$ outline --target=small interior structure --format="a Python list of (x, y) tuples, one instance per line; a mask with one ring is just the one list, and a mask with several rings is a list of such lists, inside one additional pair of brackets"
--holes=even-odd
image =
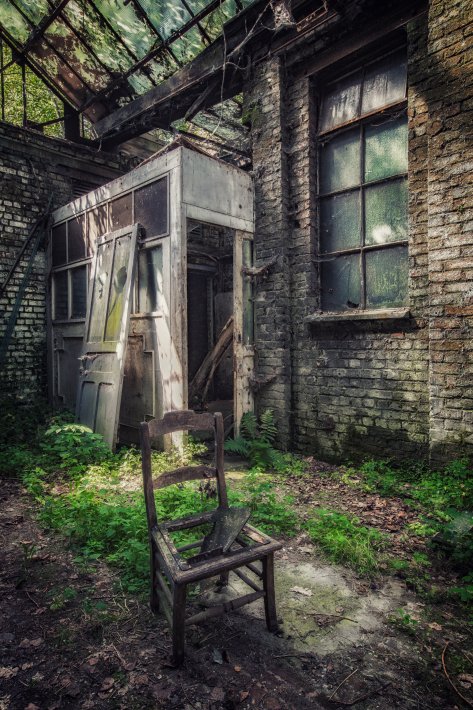
[(137, 443), (139, 422), (161, 416), (168, 410), (191, 407), (199, 411), (223, 411), (228, 432), (251, 405), (248, 382), (252, 370), (247, 365), (253, 329), (248, 333), (248, 323), (252, 321), (251, 275), (244, 272), (243, 265), (251, 266), (253, 223), (253, 187), (250, 175), (187, 146), (179, 145), (155, 157), (121, 177), (54, 212), (50, 246), (51, 288), (49, 323), (49, 348), (51, 395), (54, 405), (75, 408), (79, 421), (102, 433), (112, 447), (118, 440)]

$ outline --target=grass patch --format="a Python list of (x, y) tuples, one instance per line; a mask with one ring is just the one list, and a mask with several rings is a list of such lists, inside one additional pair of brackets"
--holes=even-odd
[(377, 530), (363, 526), (357, 518), (323, 508), (321, 508), (305, 522), (305, 527), (311, 540), (320, 547), (327, 558), (333, 562), (346, 565), (361, 574), (370, 575), (377, 571), (381, 557), (381, 552), (386, 546), (387, 536)]

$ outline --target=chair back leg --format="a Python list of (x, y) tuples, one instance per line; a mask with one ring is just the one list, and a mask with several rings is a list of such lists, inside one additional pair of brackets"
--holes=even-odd
[(267, 627), (270, 632), (278, 632), (278, 624), (276, 612), (274, 573), (274, 555), (271, 553), (264, 557), (262, 561), (263, 575), (263, 587), (265, 592), (264, 601), (266, 621)]
[(173, 591), (172, 614), (172, 634), (173, 656), (173, 663), (176, 665), (181, 665), (184, 659), (185, 643), (185, 616), (186, 594), (186, 585), (175, 585)]
[(153, 544), (151, 542), (150, 547), (150, 605), (152, 613), (158, 613), (160, 608), (159, 598), (157, 592), (157, 584), (158, 586), (157, 573), (158, 570), (156, 556), (154, 550)]

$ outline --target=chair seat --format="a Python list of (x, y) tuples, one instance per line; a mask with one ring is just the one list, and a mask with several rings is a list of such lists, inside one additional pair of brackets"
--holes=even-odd
[[(176, 584), (186, 584), (199, 581), (208, 577), (216, 576), (222, 573), (258, 560), (282, 548), (282, 544), (266, 535), (249, 524), (245, 524), (241, 533), (249, 538), (254, 544), (243, 545), (238, 542), (227, 552), (193, 564), (187, 563), (174, 545), (168, 534), (172, 529), (172, 523), (156, 525), (152, 532), (152, 538), (155, 544), (155, 551), (161, 558), (160, 562), (164, 565), (170, 579)], [(199, 516), (193, 516), (187, 519), (191, 523), (190, 527), (206, 522), (211, 519), (212, 513)], [(239, 548), (235, 549), (236, 544), (240, 544)], [(186, 529), (180, 525), (178, 529)]]

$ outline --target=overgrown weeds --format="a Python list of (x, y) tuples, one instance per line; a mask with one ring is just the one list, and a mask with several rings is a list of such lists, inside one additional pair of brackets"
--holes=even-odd
[(381, 551), (385, 549), (387, 542), (387, 536), (375, 529), (362, 526), (358, 518), (320, 507), (304, 524), (311, 541), (318, 545), (328, 558), (333, 562), (343, 564), (362, 574), (371, 575), (378, 569)]

